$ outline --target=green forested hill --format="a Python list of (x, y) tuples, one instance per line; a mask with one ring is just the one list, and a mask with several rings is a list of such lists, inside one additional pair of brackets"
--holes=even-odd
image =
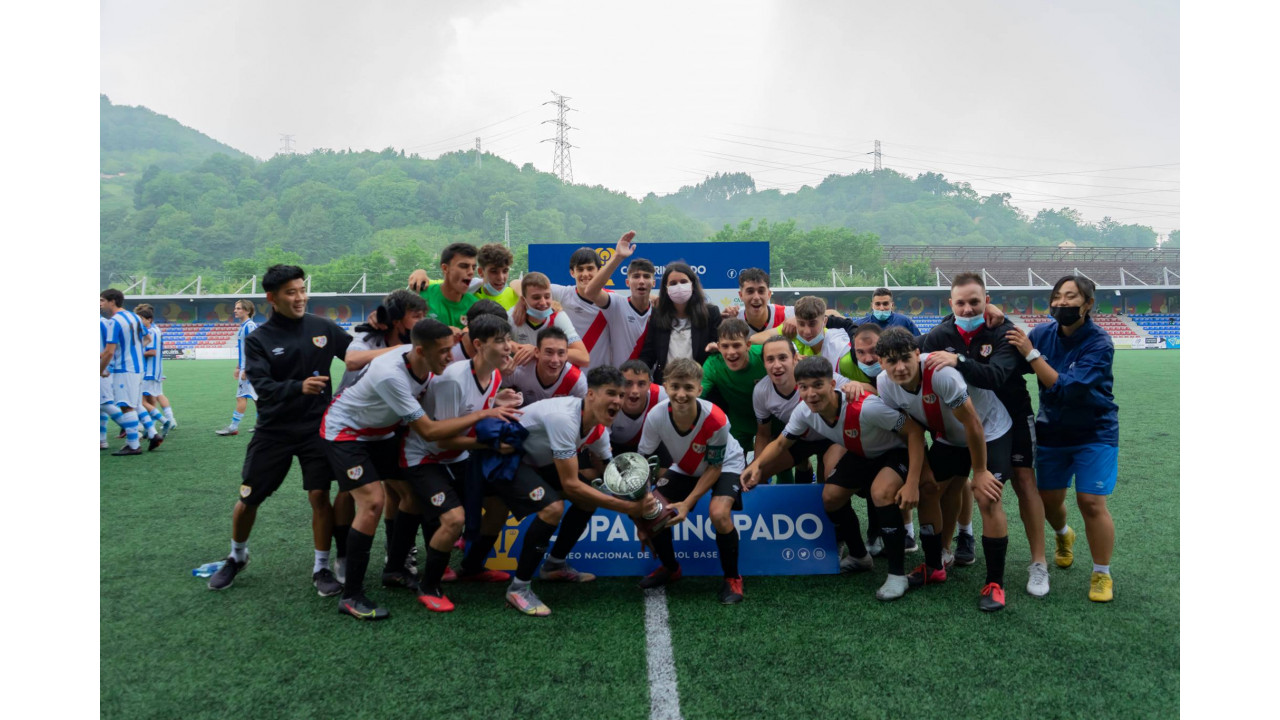
[[(1151, 228), (1105, 222), (1093, 226), (1068, 208), (1027, 217), (1008, 203), (1009, 195), (977, 196), (969, 187), (928, 172), (913, 179), (890, 170), (829, 177), (817, 187), (786, 195), (773, 190), (759, 192), (746, 174), (720, 175), (662, 198), (651, 194), (639, 201), (600, 186), (564, 185), (556, 176), (486, 154), (477, 168), (473, 151), (427, 159), (392, 149), (376, 152), (322, 150), (259, 161), (145, 108), (117, 106), (102, 96), (101, 272), (104, 284), (144, 273), (155, 291), (177, 290), (199, 274), (207, 292), (229, 291), (273, 261), (303, 262), (317, 290), (346, 290), (365, 272), (370, 292), (399, 287), (412, 267), (435, 267), (441, 247), (453, 241), (501, 242), (507, 215), (518, 266), (529, 242), (613, 242), (623, 230), (636, 229), (642, 242), (769, 239), (773, 263), (795, 281), (829, 281), (833, 266), (877, 278), (882, 259), (881, 244), (1048, 245), (1070, 240), (1079, 245), (1154, 246)], [(927, 265), (907, 262), (892, 268), (901, 282), (928, 274)]]

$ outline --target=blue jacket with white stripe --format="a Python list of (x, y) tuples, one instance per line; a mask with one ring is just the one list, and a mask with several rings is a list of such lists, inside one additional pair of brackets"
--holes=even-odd
[(1040, 386), (1039, 409), (1036, 420), (1036, 440), (1038, 445), (1049, 447), (1069, 447), (1093, 444), (1118, 446), (1118, 408), (1113, 395), (1113, 372), (1114, 346), (1110, 336), (1088, 317), (1084, 324), (1069, 337), (1063, 336), (1056, 321), (1047, 322), (1032, 329), (1029, 337), (1033, 345), (1060, 376), (1052, 387)]

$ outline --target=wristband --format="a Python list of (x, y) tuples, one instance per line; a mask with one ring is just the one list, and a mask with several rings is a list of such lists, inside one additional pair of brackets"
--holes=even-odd
[(1034, 349), (1025, 356), (1025, 360), (1029, 363), (1043, 356), (1042, 354), (1038, 349)]

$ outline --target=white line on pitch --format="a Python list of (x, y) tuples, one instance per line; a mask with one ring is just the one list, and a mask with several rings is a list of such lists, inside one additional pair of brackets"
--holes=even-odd
[(681, 720), (677, 677), (671, 640), (665, 592), (663, 588), (645, 590), (645, 612), (646, 642), (651, 709), (650, 720)]

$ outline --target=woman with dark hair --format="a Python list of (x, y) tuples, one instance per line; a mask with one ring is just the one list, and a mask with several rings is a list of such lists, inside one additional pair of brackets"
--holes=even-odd
[(664, 366), (675, 358), (687, 357), (702, 365), (708, 354), (708, 346), (715, 341), (721, 317), (720, 312), (707, 303), (697, 273), (686, 263), (678, 261), (666, 265), (662, 278), (659, 299), (650, 316), (639, 358), (652, 368), (653, 383), (661, 384)]
[(1081, 512), (1094, 564), (1088, 598), (1096, 602), (1109, 602), (1114, 597), (1109, 565), (1115, 540), (1114, 523), (1107, 507), (1107, 497), (1113, 492), (1118, 474), (1118, 409), (1113, 396), (1113, 344), (1110, 336), (1088, 317), (1094, 306), (1095, 283), (1082, 276), (1071, 275), (1059, 279), (1049, 298), (1052, 321), (1035, 327), (1029, 336), (1017, 329), (1007, 332), (1007, 340), (1019, 350), (1038, 379), (1040, 390), (1039, 412), (1036, 419), (1036, 477), (1046, 516), (1056, 533), (1055, 565), (1065, 568), (1072, 564), (1075, 533), (1067, 525), (1065, 494), (1074, 476), (1077, 504)]

